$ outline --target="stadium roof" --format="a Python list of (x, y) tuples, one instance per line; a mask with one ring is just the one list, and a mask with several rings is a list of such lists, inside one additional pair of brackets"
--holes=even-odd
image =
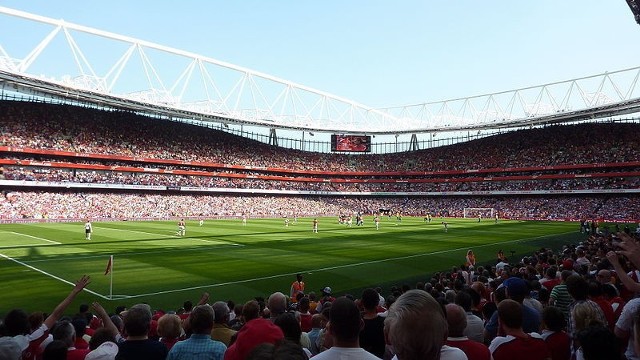
[[(79, 25), (40, 16), (0, 6), (0, 17), (25, 22), (30, 26), (47, 28), (39, 42), (34, 43), (27, 55), (18, 56), (2, 44), (13, 35), (9, 32), (0, 32), (0, 85), (3, 90), (83, 102), (159, 115), (219, 123), (245, 124), (265, 127), (339, 133), (372, 134), (428, 133), (444, 131), (508, 128), (547, 123), (568, 122), (640, 112), (640, 66), (591, 76), (476, 96), (378, 109), (329, 93), (202, 55)], [(84, 50), (87, 43), (102, 51), (89, 54)], [(46, 70), (44, 74), (34, 74), (35, 63)]]

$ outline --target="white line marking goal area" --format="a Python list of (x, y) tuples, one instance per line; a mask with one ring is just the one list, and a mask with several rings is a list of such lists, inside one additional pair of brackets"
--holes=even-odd
[(12, 231), (0, 231), (0, 248), (11, 248), (29, 246), (38, 246), (59, 245), (62, 243), (55, 241), (32, 235), (20, 233)]

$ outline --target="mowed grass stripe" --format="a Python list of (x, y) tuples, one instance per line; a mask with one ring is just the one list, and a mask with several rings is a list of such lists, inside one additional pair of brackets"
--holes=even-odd
[[(94, 279), (91, 289), (104, 295), (108, 289), (108, 277), (102, 276), (109, 254), (115, 255), (114, 294), (140, 296), (139, 301), (146, 301), (161, 307), (175, 307), (184, 301), (199, 296), (200, 291), (211, 291), (215, 299), (243, 301), (258, 295), (263, 296), (276, 290), (287, 292), (294, 273), (304, 272), (308, 289), (317, 291), (326, 285), (338, 292), (426, 275), (430, 272), (449, 269), (461, 263), (468, 248), (473, 248), (481, 262), (494, 259), (496, 250), (503, 246), (506, 254), (513, 249), (518, 254), (535, 249), (544, 238), (530, 239), (547, 234), (565, 233), (576, 229), (575, 224), (536, 222), (505, 222), (495, 223), (448, 219), (451, 226), (447, 234), (440, 223), (424, 224), (421, 218), (406, 218), (397, 226), (385, 222), (378, 232), (368, 217), (364, 226), (348, 228), (337, 223), (336, 218), (320, 218), (320, 234), (311, 234), (311, 219), (302, 219), (286, 228), (282, 219), (250, 219), (246, 227), (238, 220), (207, 220), (201, 228), (193, 221), (187, 223), (187, 237), (176, 238), (170, 234), (177, 228), (177, 222), (96, 222), (94, 226), (146, 232), (167, 232), (149, 243), (149, 234), (122, 233), (127, 237), (114, 236), (85, 243), (82, 224), (19, 224), (11, 224), (13, 230), (34, 234), (33, 229), (62, 234), (61, 245), (12, 249), (11, 256), (68, 280), (88, 272)], [(11, 271), (0, 271), (0, 280), (12, 287), (5, 304), (18, 303), (22, 294), (30, 294), (32, 290), (4, 276), (14, 271), (30, 277), (37, 275), (9, 266)], [(59, 283), (41, 288), (55, 294), (61, 291)], [(200, 241), (189, 242), (190, 235), (196, 238), (217, 242), (212, 244)], [(36, 299), (34, 305), (47, 303), (46, 299)], [(79, 256), (73, 256), (78, 249), (85, 251)], [(70, 229), (74, 229), (74, 236), (68, 236)], [(245, 246), (228, 246), (234, 242)], [(62, 231), (56, 231), (58, 225), (62, 225)]]

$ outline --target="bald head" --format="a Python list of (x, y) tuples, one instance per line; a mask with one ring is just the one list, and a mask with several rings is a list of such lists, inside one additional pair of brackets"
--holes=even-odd
[(268, 306), (272, 319), (285, 312), (286, 312), (287, 305), (287, 301), (286, 297), (283, 293), (279, 292), (274, 292), (268, 299)]
[(446, 310), (446, 315), (449, 331), (447, 336), (454, 337), (460, 337), (464, 336), (464, 330), (467, 325), (467, 316), (465, 311), (460, 305), (454, 304), (447, 304), (445, 308)]

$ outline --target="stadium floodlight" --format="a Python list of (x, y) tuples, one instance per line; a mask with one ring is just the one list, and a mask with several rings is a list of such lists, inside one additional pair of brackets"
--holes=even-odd
[(640, 24), (640, 1), (638, 0), (626, 0), (627, 3), (631, 11), (632, 12), (637, 23)]

